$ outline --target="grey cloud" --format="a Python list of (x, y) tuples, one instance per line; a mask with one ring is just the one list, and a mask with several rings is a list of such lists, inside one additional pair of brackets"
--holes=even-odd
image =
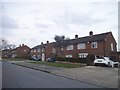
[(77, 14), (67, 11), (63, 13), (65, 14), (62, 16), (60, 16), (54, 19), (55, 22), (58, 23), (71, 24), (76, 24), (85, 25), (89, 25), (99, 23), (105, 21), (101, 19), (95, 19), (91, 17), (90, 16), (90, 15), (83, 14), (81, 13), (82, 14)]
[(51, 25), (44, 24), (40, 24), (39, 23), (35, 24), (35, 27), (40, 28), (47, 28)]
[(19, 28), (18, 27), (18, 26), (15, 20), (9, 17), (2, 17), (2, 22), (1, 23), (3, 24), (0, 24), (1, 25), (3, 26), (0, 26), (1, 27), (7, 29)]

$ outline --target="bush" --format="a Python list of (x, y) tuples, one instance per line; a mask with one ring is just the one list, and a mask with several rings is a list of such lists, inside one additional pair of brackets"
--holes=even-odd
[(14, 58), (25, 59), (30, 59), (32, 57), (29, 55), (19, 55)]
[(68, 58), (56, 57), (56, 61), (63, 61), (68, 62), (81, 63), (86, 63), (86, 59), (85, 58), (79, 59), (81, 58)]
[(87, 63), (86, 61), (87, 65), (94, 65), (94, 63), (95, 55), (91, 54), (89, 54), (86, 59), (87, 59)]

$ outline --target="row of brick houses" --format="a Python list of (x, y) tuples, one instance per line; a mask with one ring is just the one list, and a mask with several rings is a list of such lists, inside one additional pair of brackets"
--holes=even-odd
[(43, 61), (55, 54), (60, 57), (65, 57), (69, 58), (67, 57), (74, 58), (86, 58), (88, 54), (93, 54), (97, 56), (105, 56), (112, 57), (114, 59), (119, 60), (120, 55), (119, 57), (118, 55), (120, 54), (116, 54), (117, 52), (117, 44), (112, 34), (112, 32), (108, 32), (100, 34), (93, 35), (93, 33), (91, 30), (89, 33), (89, 36), (84, 37), (80, 37), (79, 39), (78, 34), (77, 36), (76, 34), (74, 39), (66, 40), (65, 40), (60, 43), (62, 44), (58, 46), (57, 47), (56, 42), (51, 42), (50, 44), (48, 40), (46, 43), (46, 44), (41, 43), (41, 45), (36, 46), (31, 49), (31, 56), (36, 56), (38, 58), (42, 59)]
[(14, 57), (21, 58), (26, 58), (30, 56), (30, 49), (27, 45), (21, 44), (23, 45), (18, 45), (20, 46), (16, 48), (11, 50), (10, 49), (6, 49), (2, 51), (2, 58), (16, 58)]
[(44, 45), (42, 41), (41, 44), (42, 45), (38, 45), (30, 49), (29, 47), (23, 44), (23, 45), (16, 48), (17, 49), (9, 50), (3, 50), (2, 55), (2, 57), (9, 57), (7, 56), (14, 57), (23, 57), (28, 56), (30, 55), (31, 57), (35, 56), (35, 57), (44, 61), (48, 58), (54, 55), (57, 55), (59, 57), (76, 58), (86, 58), (88, 54), (93, 54), (97, 56), (106, 56), (111, 57), (118, 61), (120, 57), (120, 53), (117, 52), (117, 44), (112, 34), (112, 32), (108, 32), (94, 35), (92, 31), (90, 31), (89, 34), (89, 36), (82, 37), (78, 37), (78, 35), (75, 35), (75, 38), (73, 39), (61, 41), (58, 46), (57, 42), (51, 42), (47, 41)]

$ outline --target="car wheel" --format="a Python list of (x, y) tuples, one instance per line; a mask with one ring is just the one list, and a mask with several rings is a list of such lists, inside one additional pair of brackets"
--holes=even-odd
[(110, 67), (110, 62), (108, 62), (108, 67)]
[(94, 65), (97, 66), (99, 65), (95, 63)]

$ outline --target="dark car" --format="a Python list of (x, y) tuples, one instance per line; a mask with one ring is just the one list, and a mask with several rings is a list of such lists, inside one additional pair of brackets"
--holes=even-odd
[(55, 62), (55, 57), (49, 57), (51, 58), (47, 58), (46, 61), (51, 62)]

